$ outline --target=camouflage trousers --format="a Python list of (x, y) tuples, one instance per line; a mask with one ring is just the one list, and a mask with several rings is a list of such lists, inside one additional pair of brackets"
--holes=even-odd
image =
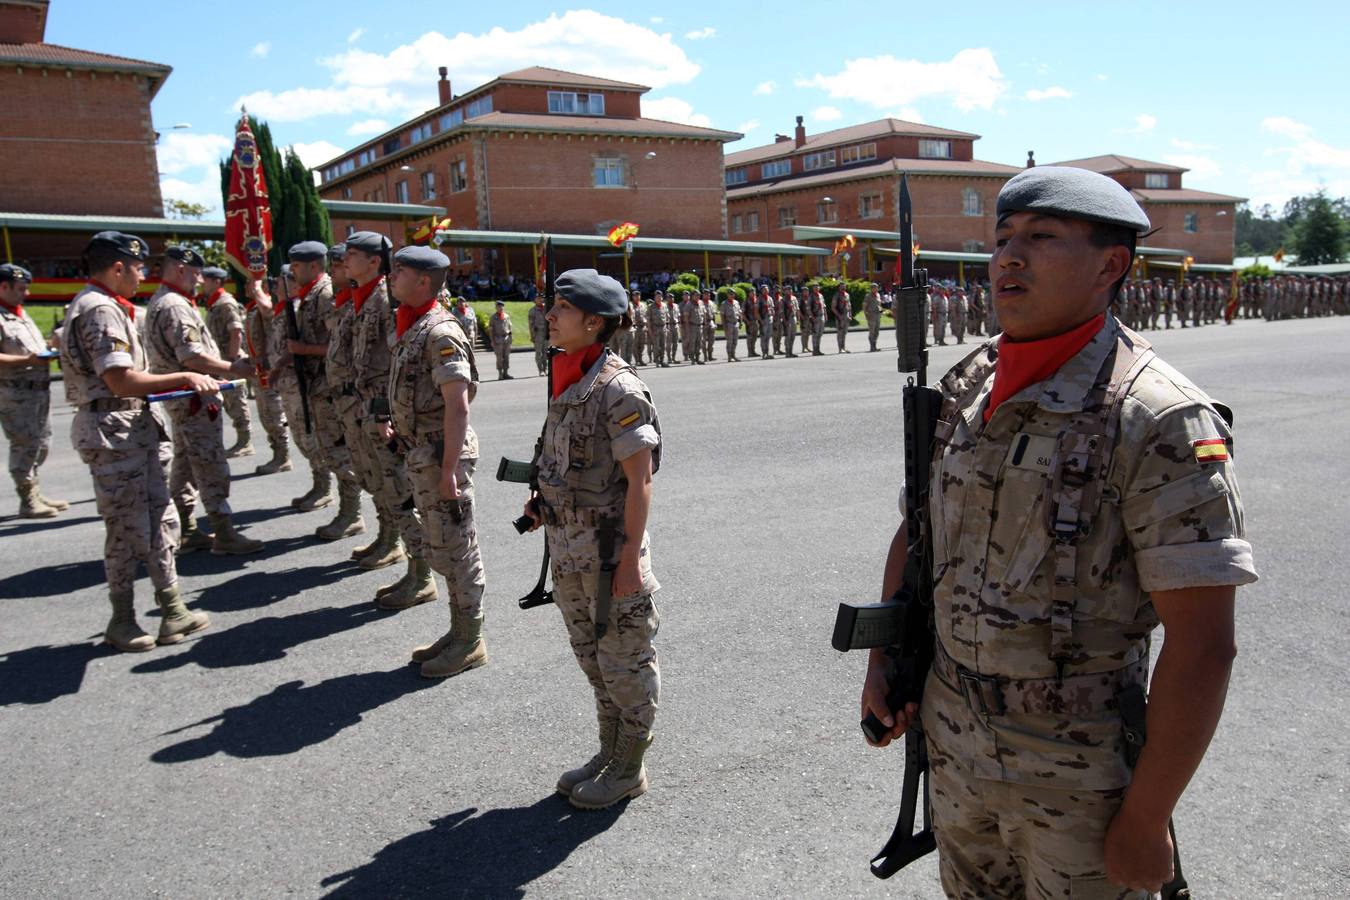
[(881, 323), (879, 315), (876, 319), (867, 319), (867, 324), (869, 345), (869, 349), (876, 350), (878, 345)]
[(666, 362), (674, 364), (677, 360), (677, 355), (680, 350), (680, 329), (674, 324), (666, 326), (666, 339), (665, 337), (667, 355)]
[(737, 358), (737, 354), (740, 330), (738, 325), (724, 325), (724, 335), (728, 360), (733, 360)]
[(685, 326), (683, 333), (684, 355), (685, 360), (696, 363), (702, 359), (702, 343), (700, 333), (701, 325), (696, 323)]
[(953, 315), (950, 322), (953, 338), (959, 343), (964, 343), (966, 327), (966, 322), (964, 316), (960, 315)]
[(646, 351), (647, 341), (645, 328), (641, 326), (635, 326), (633, 332), (633, 342), (634, 364), (641, 365), (645, 362), (644, 356)]
[(934, 342), (938, 342), (945, 343), (946, 334), (948, 322), (947, 316), (943, 314), (939, 314), (933, 318), (932, 323)]
[(50, 413), (50, 391), (46, 384), (39, 388), (22, 388), (0, 387), (0, 425), (9, 443), (9, 470), (15, 481), (31, 481), (36, 478), (38, 467), (47, 459), (51, 436)]
[(274, 446), (284, 445), (286, 438), (287, 418), (281, 394), (273, 388), (263, 388), (255, 379), (253, 383), (255, 391), (255, 401), (258, 411), (258, 415), (270, 444)]
[(653, 641), (659, 626), (659, 616), (651, 594), (612, 599), (609, 627), (604, 637), (596, 640), (594, 619), (599, 577), (598, 572), (575, 572), (560, 574), (555, 570), (553, 574), (554, 599), (567, 629), (572, 650), (594, 693), (598, 719), (619, 720), (624, 729), (645, 738), (652, 731), (659, 702), (660, 672)]
[(222, 392), (223, 407), (235, 429), (242, 434), (249, 434), (250, 430), (251, 420), (247, 399), (247, 389), (242, 387), (235, 390)]
[(428, 443), (414, 447), (406, 456), (408, 475), (412, 483), (416, 508), (422, 525), (423, 559), (445, 579), (451, 605), (471, 617), (480, 616), (485, 588), (485, 576), (475, 523), (472, 478), (477, 460), (459, 460), (456, 475), (461, 496), (459, 500), (445, 500), (439, 494), (439, 483), (442, 472), (437, 447)]
[(293, 444), (305, 458), (316, 473), (331, 472), (331, 467), (327, 466), (318, 448), (317, 426), (315, 410), (310, 408), (311, 430), (307, 432), (305, 428), (305, 419), (299, 391), (293, 388), (279, 390)]
[(746, 334), (746, 349), (748, 355), (755, 355), (759, 336), (759, 326), (757, 322), (753, 320), (747, 320), (745, 328)]
[(356, 475), (352, 467), (352, 459), (347, 447), (340, 420), (331, 398), (323, 396), (310, 396), (311, 433), (305, 431), (303, 410), (298, 391), (292, 389), (281, 392), (293, 441), (317, 473), (332, 472), (340, 479), (355, 480)]
[(784, 324), (784, 350), (786, 354), (790, 355), (794, 354), (795, 348), (795, 342), (798, 331), (796, 320), (787, 320)]
[(930, 758), (930, 789), (933, 824), (939, 852), (939, 868), (944, 891), (949, 898), (980, 900), (992, 897), (1077, 898), (1123, 900), (1147, 900), (1149, 894), (1112, 885), (1105, 879), (1104, 842), (1106, 830), (1122, 801), (1124, 789), (1101, 790), (1058, 788), (977, 778), (970, 761), (951, 736), (986, 727), (967, 701), (940, 679), (932, 676), (926, 682), (922, 710)]
[(836, 327), (836, 333), (837, 349), (839, 353), (845, 352), (848, 333), (849, 323), (847, 320), (842, 322), (837, 322)]
[(772, 328), (772, 351), (775, 356), (782, 352), (782, 340), (784, 328), (782, 320), (775, 319)]
[(812, 328), (811, 333), (812, 352), (816, 354), (821, 353), (821, 344), (823, 340), (824, 330), (825, 326), (823, 317), (815, 322)]
[(507, 374), (509, 370), (511, 346), (509, 342), (504, 338), (494, 342), (493, 348), (496, 360), (496, 366), (499, 376)]
[(767, 356), (771, 355), (774, 349), (772, 345), (776, 331), (772, 320), (765, 322), (761, 322), (759, 330), (760, 352), (761, 356)]
[(368, 416), (362, 417), (360, 411), (368, 406), (368, 400), (352, 397), (339, 398), (338, 407), (343, 423), (348, 445), (361, 485), (370, 495), (379, 513), (401, 536), (410, 555), (421, 558), (424, 547), (421, 522), (415, 509), (407, 505), (413, 494), (402, 456), (392, 451), (380, 434), (380, 425)]
[(210, 416), (204, 403), (194, 415), (187, 399), (165, 403), (173, 432), (173, 453), (169, 473), (169, 493), (175, 505), (190, 509), (194, 508), (199, 498), (208, 515), (232, 513), (229, 505), (230, 473), (223, 444), (222, 423), (220, 415)]
[(666, 363), (665, 333), (663, 328), (651, 334), (650, 339), (650, 347), (651, 361), (655, 364), (660, 365)]
[(97, 511), (105, 524), (104, 568), (110, 593), (128, 593), (133, 590), (138, 561), (144, 561), (155, 589), (166, 589), (177, 582), (174, 552), (180, 537), (179, 519), (170, 499), (163, 471), (171, 452), (169, 441), (163, 441), (157, 448), (132, 450), (88, 449), (79, 451), (80, 458), (90, 467), (94, 487)]
[(532, 335), (535, 354), (535, 360), (538, 371), (541, 375), (546, 373), (548, 361), (547, 350), (547, 332), (542, 335)]
[(714, 355), (716, 336), (716, 325), (708, 324), (704, 326), (703, 335), (703, 356), (705, 360), (712, 360)]

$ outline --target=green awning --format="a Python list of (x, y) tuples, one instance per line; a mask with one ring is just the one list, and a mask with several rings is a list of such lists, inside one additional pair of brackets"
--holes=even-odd
[[(829, 256), (829, 250), (792, 244), (749, 242), (714, 239), (706, 240), (670, 238), (639, 237), (631, 239), (634, 251), (661, 251), (697, 254), (706, 253), (728, 256), (790, 257)], [(436, 241), (442, 246), (475, 247), (538, 245), (546, 236), (555, 246), (615, 250), (606, 237), (601, 235), (547, 234), (536, 232), (492, 231), (449, 229), (437, 233)]]
[(384, 221), (417, 220), (434, 216), (445, 216), (448, 210), (443, 207), (406, 203), (367, 202), (329, 199), (321, 199), (321, 203), (331, 217)]
[(0, 227), (19, 232), (74, 232), (90, 234), (106, 230), (116, 230), (138, 235), (197, 237), (208, 239), (223, 239), (225, 222), (219, 221), (100, 215), (60, 215), (29, 213), (0, 213)]

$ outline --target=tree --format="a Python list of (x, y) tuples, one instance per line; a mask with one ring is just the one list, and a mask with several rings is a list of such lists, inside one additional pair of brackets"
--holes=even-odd
[[(192, 248), (202, 255), (207, 265), (228, 268), (228, 262), (225, 256), (223, 242), (173, 238), (173, 242), (179, 245)], [(168, 218), (183, 220), (202, 220), (210, 209), (203, 204), (169, 198), (164, 203)]]
[(1300, 265), (1314, 265), (1344, 261), (1346, 253), (1346, 222), (1338, 213), (1335, 203), (1327, 197), (1325, 190), (1320, 190), (1311, 196), (1295, 199), (1299, 200), (1297, 223), (1293, 230), (1293, 243)]
[(1275, 211), (1269, 204), (1263, 205), (1259, 211), (1253, 211), (1248, 204), (1242, 203), (1237, 206), (1234, 239), (1237, 246), (1237, 255), (1243, 256), (1270, 255), (1286, 243), (1285, 234), (1285, 222), (1275, 216)]

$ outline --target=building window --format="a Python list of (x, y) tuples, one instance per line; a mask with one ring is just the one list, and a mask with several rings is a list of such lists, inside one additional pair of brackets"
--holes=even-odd
[(985, 248), (985, 242), (977, 239), (968, 239), (963, 242), (963, 252), (971, 253), (984, 252)]
[(365, 198), (366, 202), (384, 202), (385, 199), (383, 186), (376, 186), (373, 190), (366, 193)]
[(834, 149), (808, 154), (803, 157), (803, 166), (804, 170), (808, 171), (816, 169), (832, 167), (836, 165), (836, 151)]
[(548, 109), (550, 113), (601, 116), (605, 115), (604, 95), (582, 93), (550, 91), (548, 95)]
[(876, 143), (867, 143), (842, 148), (840, 152), (840, 163), (843, 165), (876, 159)]
[(615, 187), (625, 187), (624, 159), (615, 157), (596, 157), (594, 165), (594, 186), (598, 188)]
[(443, 132), (460, 125), (464, 119), (464, 114), (463, 109), (455, 109), (441, 116), (439, 120), (440, 130)]
[(963, 216), (983, 216), (982, 196), (978, 190), (971, 188), (967, 188), (962, 191)]
[(486, 114), (493, 110), (492, 96), (490, 94), (479, 98), (468, 104), (464, 114), (465, 118), (470, 119)]
[(350, 200), (352, 196), (352, 189), (349, 187), (344, 187), (342, 191), (343, 200), (344, 199)]
[(741, 215), (738, 214), (731, 217), (731, 230), (733, 234), (740, 234), (743, 230), (743, 219)]
[(761, 178), (766, 179), (784, 176), (791, 173), (791, 162), (788, 158), (771, 162), (761, 165)]
[(859, 217), (866, 219), (880, 218), (882, 215), (882, 198), (880, 193), (874, 193), (876, 194), (864, 195), (859, 198)]
[(463, 265), (467, 265), (473, 262), (471, 251), (463, 247), (459, 247), (455, 249), (455, 258), (456, 264)]
[(372, 147), (365, 150), (360, 153), (356, 164), (363, 167), (378, 159), (378, 154), (376, 149)]
[(382, 147), (382, 152), (384, 156), (398, 151), (402, 145), (400, 136), (396, 135), (386, 140)]
[(1170, 176), (1166, 173), (1145, 173), (1145, 189), (1166, 189), (1170, 187)]
[(778, 227), (783, 228), (791, 227), (797, 225), (797, 211), (795, 206), (790, 207), (778, 207)]
[(399, 181), (395, 183), (395, 202), (403, 204), (409, 203), (409, 198), (408, 183), (405, 181)]
[(418, 143), (431, 136), (432, 132), (432, 126), (429, 122), (418, 126), (413, 129), (410, 135), (410, 145)]
[(747, 170), (743, 168), (726, 170), (725, 177), (725, 185), (730, 186), (745, 183), (748, 179)]
[(450, 189), (452, 193), (456, 193), (461, 192), (467, 189), (467, 161), (461, 158), (454, 161), (450, 164)]
[(434, 200), (436, 196), (435, 177), (434, 172), (428, 171), (421, 174), (421, 184), (422, 200)]
[(1185, 213), (1183, 223), (1183, 231), (1189, 233), (1198, 233), (1198, 213)]
[(920, 139), (919, 144), (919, 158), (952, 159), (952, 144), (950, 140)]
[(819, 224), (838, 222), (838, 206), (833, 202), (826, 202), (822, 201), (817, 203), (817, 220)]
[(759, 213), (757, 212), (750, 212), (745, 215), (745, 232), (757, 232), (759, 229)]
[(346, 230), (346, 236), (351, 237), (355, 233), (356, 229), (354, 224), (348, 224)]

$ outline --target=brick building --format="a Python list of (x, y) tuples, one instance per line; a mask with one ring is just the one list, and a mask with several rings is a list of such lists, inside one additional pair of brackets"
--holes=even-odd
[[(45, 43), (48, 0), (0, 0), (0, 142), (4, 163), (0, 168), (0, 212), (162, 218), (163, 212), (150, 103), (172, 70), (169, 66)], [(9, 256), (43, 268), (75, 264), (88, 236), (34, 232), (7, 233)]]
[[(440, 68), (439, 106), (321, 165), (320, 195), (327, 200), (424, 204), (445, 207), (455, 229), (601, 234), (624, 220), (640, 223), (642, 236), (719, 237), (726, 233), (722, 172), (723, 144), (740, 138), (740, 134), (641, 117), (641, 98), (646, 86), (532, 66), (503, 75), (464, 94), (454, 96), (445, 68)], [(397, 245), (405, 242), (399, 224), (333, 217), (334, 237), (364, 229), (386, 232)], [(454, 260), (460, 267), (493, 268), (492, 250), (461, 249)]]
[[(795, 225), (881, 231), (897, 230), (900, 175), (907, 173), (914, 212), (915, 239), (929, 250), (983, 252), (992, 246), (995, 223), (995, 200), (1002, 184), (1020, 168), (974, 159), (974, 144), (979, 135), (888, 118), (808, 136), (799, 115), (794, 136), (778, 135), (774, 143), (728, 154), (725, 161), (729, 234), (733, 240), (791, 242)], [(869, 261), (861, 253), (862, 260), (849, 264), (849, 274), (858, 278)], [(894, 266), (878, 257), (870, 260), (873, 274)], [(800, 275), (795, 264), (785, 274)], [(752, 274), (762, 273), (751, 263)]]
[(1061, 162), (1055, 164), (1083, 168), (1107, 175), (1128, 188), (1144, 209), (1156, 231), (1143, 241), (1140, 245), (1184, 249), (1199, 263), (1232, 264), (1237, 204), (1246, 202), (1245, 198), (1183, 188), (1182, 178), (1187, 169), (1167, 164), (1110, 154)]

